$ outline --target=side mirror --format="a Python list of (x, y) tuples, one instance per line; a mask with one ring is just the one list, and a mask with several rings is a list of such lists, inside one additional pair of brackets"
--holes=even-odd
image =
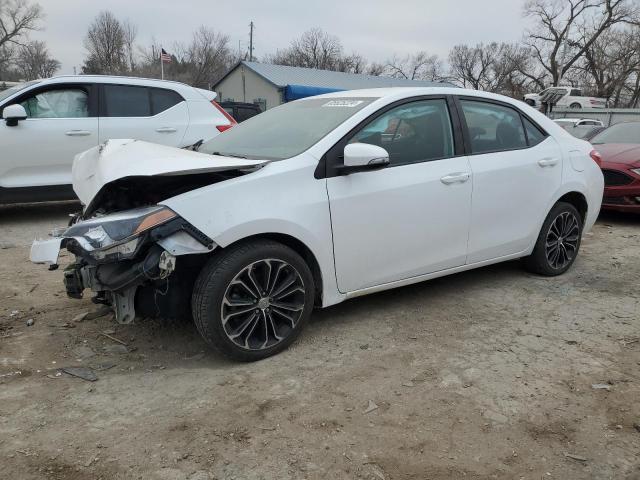
[(9, 105), (8, 107), (4, 107), (2, 114), (7, 125), (7, 127), (14, 127), (18, 125), (18, 121), (27, 119), (27, 112), (22, 105), (14, 104), (16, 105)]
[(389, 165), (389, 154), (384, 148), (374, 145), (363, 143), (354, 143), (347, 145), (344, 149), (344, 165), (339, 168), (342, 173), (351, 173), (375, 169), (383, 168)]

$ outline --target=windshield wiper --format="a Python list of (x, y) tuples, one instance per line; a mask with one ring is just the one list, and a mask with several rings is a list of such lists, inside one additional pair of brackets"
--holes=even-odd
[(213, 152), (212, 155), (221, 156), (231, 157), (235, 158), (246, 159), (248, 158), (245, 156), (234, 154), (217, 152)]

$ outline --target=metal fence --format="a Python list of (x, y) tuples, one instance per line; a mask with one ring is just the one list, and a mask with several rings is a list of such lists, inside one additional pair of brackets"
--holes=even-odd
[(553, 119), (566, 118), (585, 118), (603, 121), (605, 126), (609, 126), (615, 124), (634, 121), (640, 122), (640, 109), (626, 109), (620, 108), (598, 109), (589, 108), (585, 109), (555, 108), (549, 116)]

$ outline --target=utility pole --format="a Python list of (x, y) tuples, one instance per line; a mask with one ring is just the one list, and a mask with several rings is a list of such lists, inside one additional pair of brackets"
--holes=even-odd
[(253, 35), (254, 25), (253, 21), (251, 21), (249, 27), (250, 25), (250, 36), (249, 55), (249, 61), (253, 62)]

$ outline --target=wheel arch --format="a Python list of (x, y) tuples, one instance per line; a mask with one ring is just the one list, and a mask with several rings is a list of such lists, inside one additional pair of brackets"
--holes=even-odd
[(526, 251), (530, 253), (533, 249), (538, 235), (549, 213), (558, 202), (566, 202), (571, 204), (577, 209), (581, 216), (583, 223), (585, 227), (589, 218), (588, 215), (589, 211), (587, 197), (580, 189), (580, 185), (575, 183), (572, 184), (565, 186), (562, 190), (557, 193), (549, 203), (543, 215), (538, 219), (538, 223), (532, 240)]
[(557, 199), (554, 205), (559, 202), (564, 202), (568, 203), (572, 205), (577, 209), (581, 216), (584, 225), (587, 218), (588, 208), (588, 203), (586, 198), (584, 194), (580, 192), (576, 191), (571, 191), (566, 193)]
[(264, 233), (259, 233), (238, 239), (230, 243), (219, 249), (215, 249), (213, 253), (214, 255), (221, 252), (230, 247), (238, 244), (260, 239), (268, 239), (282, 244), (290, 248), (300, 255), (309, 267), (312, 273), (315, 285), (315, 296), (314, 303), (317, 307), (322, 305), (323, 291), (323, 275), (318, 261), (312, 250), (302, 241), (295, 237), (289, 234), (274, 232), (266, 232)]

